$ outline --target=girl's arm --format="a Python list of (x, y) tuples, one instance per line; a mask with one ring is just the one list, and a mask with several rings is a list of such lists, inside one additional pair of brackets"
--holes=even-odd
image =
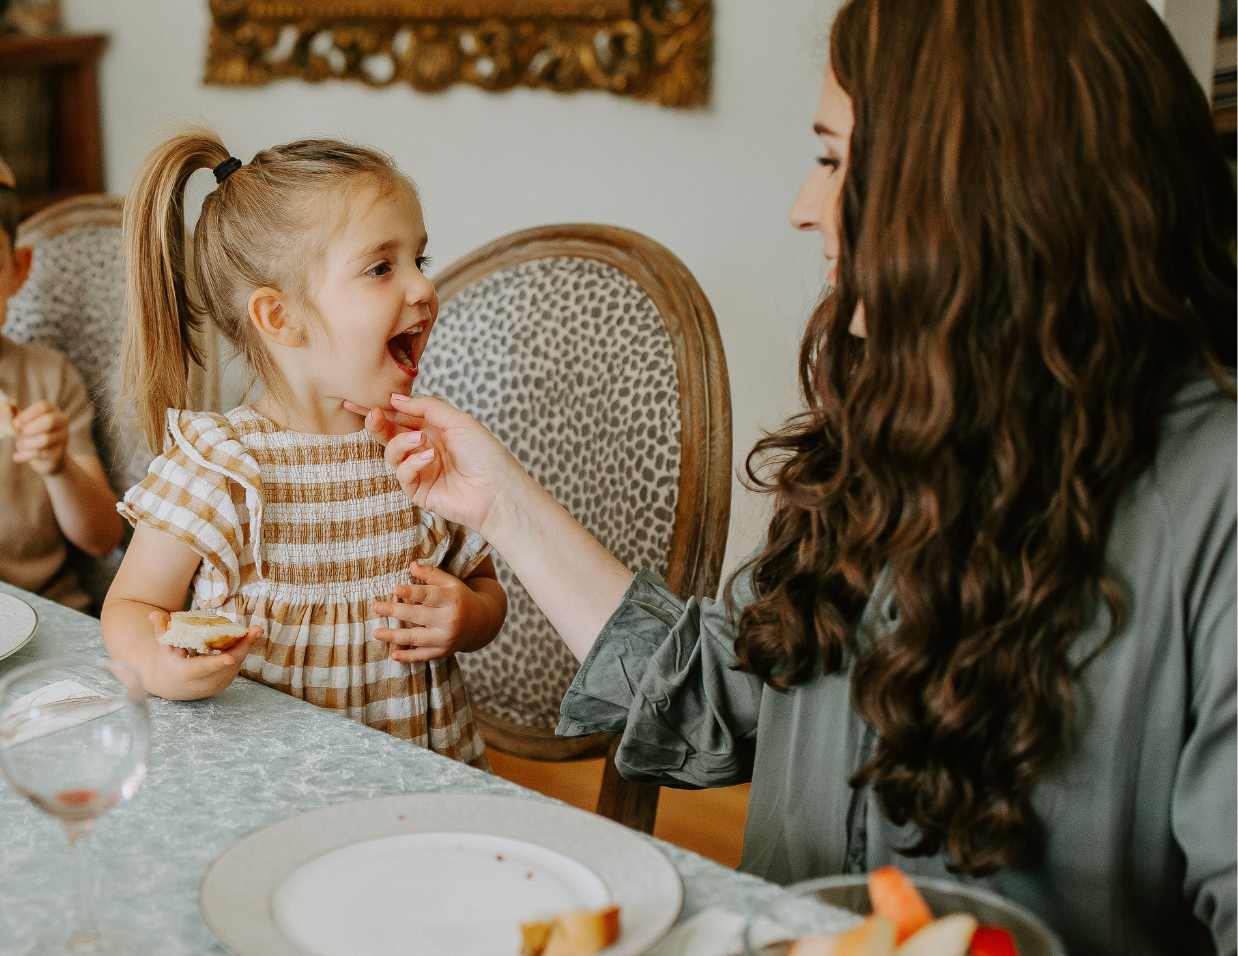
[(376, 602), (375, 613), (395, 618), (408, 626), (397, 629), (378, 628), (374, 633), (375, 639), (392, 642), (400, 647), (391, 653), (394, 660), (408, 663), (429, 660), (455, 653), (476, 651), (490, 644), (500, 631), (507, 612), (507, 595), (498, 581), (493, 561), (487, 556), (464, 581), (439, 568), (414, 564), (410, 567), (410, 576), (424, 583), (396, 586), (393, 601)]
[(194, 574), (202, 558), (182, 542), (139, 523), (104, 604), (101, 619), (104, 642), (111, 656), (135, 669), (148, 693), (169, 699), (196, 699), (216, 694), (231, 684), (250, 649), (262, 634), (261, 628), (253, 625), (245, 638), (228, 653), (189, 657), (186, 650), (158, 644), (158, 638), (167, 628), (171, 613), (184, 608)]
[(437, 399), (392, 395), (396, 415), (353, 407), (366, 416), (366, 428), (386, 446), (386, 459), (395, 467), (402, 487), (415, 503), (481, 533), (502, 556), (577, 658), (584, 660), (601, 630), (620, 603), (634, 575), (616, 559), (527, 474), (512, 455), (477, 420)]

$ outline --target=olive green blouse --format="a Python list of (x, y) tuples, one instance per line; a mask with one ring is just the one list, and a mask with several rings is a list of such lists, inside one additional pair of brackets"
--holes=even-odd
[[(1047, 849), (1037, 866), (1004, 869), (979, 881), (1036, 912), (1061, 935), (1073, 956), (1236, 954), (1238, 823), (1236, 504), (1236, 408), (1207, 377), (1196, 375), (1179, 390), (1167, 410), (1156, 460), (1120, 499), (1108, 545), (1110, 567), (1125, 587), (1129, 620), (1117, 638), (1083, 671), (1077, 683), (1077, 730), (1055, 773), (1034, 792), (1034, 805), (1047, 829)], [(656, 575), (642, 570), (602, 632), (563, 701), (559, 734), (576, 735), (603, 730), (623, 735), (616, 763), (627, 778), (693, 789), (752, 782), (741, 869), (780, 883), (895, 864), (916, 875), (950, 876), (946, 857), (907, 858), (895, 850), (915, 843), (914, 832), (885, 820), (871, 791), (847, 783), (872, 752), (876, 733), (852, 707), (848, 672), (821, 675), (784, 693), (773, 690), (750, 674), (732, 670), (737, 618), (722, 601), (679, 600)], [(892, 602), (873, 598), (857, 629), (861, 640), (883, 640), (896, 626)], [(1104, 639), (1110, 623), (1103, 605), (1071, 650), (1080, 659)], [(734, 579), (737, 607), (754, 600), (748, 574)]]

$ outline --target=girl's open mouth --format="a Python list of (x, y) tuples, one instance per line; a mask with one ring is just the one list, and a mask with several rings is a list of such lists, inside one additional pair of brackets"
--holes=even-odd
[(415, 377), (418, 371), (417, 361), (415, 354), (415, 332), (405, 332), (392, 337), (388, 343), (388, 350), (393, 359), (408, 376)]

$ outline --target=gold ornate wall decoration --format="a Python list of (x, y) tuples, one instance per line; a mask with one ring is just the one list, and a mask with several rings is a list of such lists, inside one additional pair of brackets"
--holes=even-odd
[(712, 0), (209, 0), (212, 17), (206, 83), (250, 87), (286, 77), (309, 80), (352, 79), (375, 87), (404, 82), (425, 93), (439, 91), (457, 83), (467, 83), (496, 92), (523, 85), (565, 93), (592, 88), (684, 109), (705, 106), (710, 94)]

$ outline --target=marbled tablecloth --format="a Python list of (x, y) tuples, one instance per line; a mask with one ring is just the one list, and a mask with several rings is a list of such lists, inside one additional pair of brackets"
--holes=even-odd
[[(216, 956), (228, 952), (213, 938), (198, 910), (198, 884), (212, 860), (240, 838), (275, 821), (323, 806), (401, 793), (455, 792), (504, 794), (538, 801), (546, 797), (241, 678), (217, 697), (191, 703), (151, 699), (153, 746), (147, 779), (133, 799), (103, 816), (92, 839), (96, 868), (101, 875), (100, 920), (149, 939), (153, 956)], [(59, 822), (35, 808), (7, 785), (0, 783), (0, 954), (16, 956), (63, 919), (73, 877), (69, 845)], [(712, 905), (743, 913), (777, 891), (771, 884), (732, 871), (692, 853), (649, 837), (679, 871), (686, 891), (681, 921)], [(22, 663), (64, 656), (90, 657), (104, 653), (98, 621), (1, 583), (0, 590), (34, 606), (41, 620), (34, 638), (16, 654), (0, 662), (0, 678)]]

